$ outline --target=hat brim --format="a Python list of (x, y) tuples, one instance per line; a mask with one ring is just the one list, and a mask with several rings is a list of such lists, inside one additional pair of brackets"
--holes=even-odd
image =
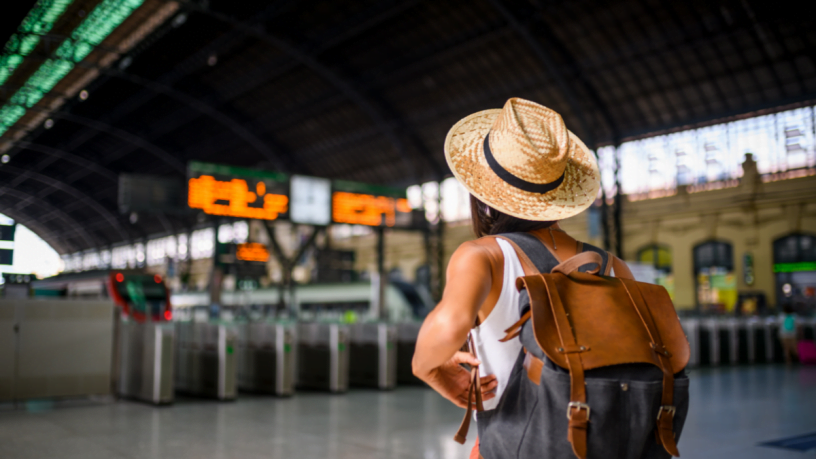
[(475, 113), (461, 120), (450, 129), (445, 141), (445, 154), (448, 165), (457, 179), (466, 189), (480, 200), (499, 211), (518, 218), (535, 221), (554, 221), (569, 218), (583, 211), (596, 200), (600, 186), (600, 175), (597, 162), (594, 155), (576, 135), (569, 131), (570, 147), (563, 183), (557, 188), (544, 194), (525, 191), (514, 187), (498, 177), (488, 165), (483, 152), (483, 142), (502, 110), (493, 109)]

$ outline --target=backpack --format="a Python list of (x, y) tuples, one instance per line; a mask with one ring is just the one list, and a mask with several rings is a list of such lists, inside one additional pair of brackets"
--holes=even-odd
[[(502, 341), (519, 338), (523, 346), (496, 410), (483, 411), (478, 370), (473, 368), (467, 413), (454, 440), (464, 443), (475, 401), (480, 454), (484, 459), (528, 458), (646, 458), (680, 456), (676, 445), (688, 412), (688, 379), (684, 371), (690, 356), (689, 345), (669, 296), (664, 287), (635, 281), (625, 264), (612, 255), (588, 244), (580, 245), (577, 256), (560, 263), (536, 237), (528, 233), (513, 233), (496, 236), (509, 242), (516, 251), (526, 275), (515, 282), (520, 292), (520, 320), (506, 331), (507, 335)], [(608, 277), (614, 264), (617, 277)], [(475, 350), (469, 337), (469, 349)]]

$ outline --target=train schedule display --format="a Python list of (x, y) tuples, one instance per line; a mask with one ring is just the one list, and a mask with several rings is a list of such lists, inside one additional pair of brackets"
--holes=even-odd
[(407, 202), (405, 189), (387, 187), (356, 182), (318, 178), (221, 165), (197, 162), (190, 162), (188, 166), (188, 204), (190, 208), (202, 210), (206, 214), (227, 217), (268, 220), (288, 219), (295, 223), (323, 226), (333, 223), (372, 226), (410, 228), (412, 223), (412, 210)]
[(332, 220), (336, 223), (352, 224), (369, 226), (406, 227), (410, 226), (412, 217), (411, 209), (405, 196), (405, 190), (346, 181), (335, 181), (332, 196)]
[(275, 220), (288, 216), (289, 207), (288, 184), (288, 177), (284, 174), (273, 172), (196, 162), (190, 162), (188, 168), (188, 204), (190, 208), (201, 209), (205, 214), (230, 217), (269, 220)]

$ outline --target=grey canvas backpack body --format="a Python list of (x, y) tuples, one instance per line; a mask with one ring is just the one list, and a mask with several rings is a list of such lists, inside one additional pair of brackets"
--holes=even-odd
[[(589, 274), (588, 270), (594, 266), (599, 273), (608, 273), (616, 257), (586, 243), (577, 256), (561, 264), (536, 237), (527, 233), (499, 235), (513, 245), (528, 275), (519, 279), (521, 320), (507, 331), (506, 339), (519, 339), (523, 347), (515, 362), (508, 384), (495, 409), (481, 412), (481, 399), (477, 397), (477, 422), (480, 455), (485, 459), (533, 458), (538, 459), (598, 458), (617, 459), (667, 458), (679, 454), (676, 447), (688, 410), (688, 381), (684, 368), (688, 360), (688, 345), (668, 296), (661, 287), (638, 283), (631, 279)], [(456, 439), (463, 442), (469, 421), (467, 417)], [(471, 387), (474, 398), (479, 394), (479, 387)], [(629, 272), (621, 262), (614, 268)], [(478, 386), (478, 377), (474, 377), (472, 385)], [(569, 271), (559, 272), (567, 263)], [(609, 314), (606, 322), (599, 314)], [(626, 341), (619, 345), (611, 341)]]

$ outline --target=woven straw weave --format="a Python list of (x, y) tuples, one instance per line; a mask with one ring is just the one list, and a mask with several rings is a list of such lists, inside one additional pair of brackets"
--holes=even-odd
[[(594, 155), (573, 133), (567, 130), (560, 115), (547, 107), (520, 98), (514, 98), (507, 101), (503, 109), (485, 110), (466, 117), (451, 128), (445, 142), (446, 159), (456, 178), (475, 196), (492, 207), (507, 214), (528, 220), (543, 221), (561, 220), (576, 215), (591, 205), (596, 199), (600, 185), (600, 175)], [(488, 166), (483, 149), (484, 138), (490, 132), (490, 145), (493, 155), (502, 167), (517, 177), (536, 184), (551, 183), (564, 174), (564, 181), (558, 188), (543, 194), (520, 190), (500, 179)]]

